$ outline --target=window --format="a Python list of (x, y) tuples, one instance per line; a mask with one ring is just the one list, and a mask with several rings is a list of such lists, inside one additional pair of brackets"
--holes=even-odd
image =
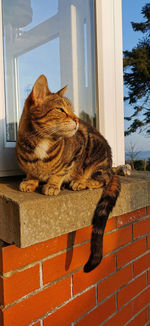
[(23, 107), (25, 99), (31, 90), (34, 83), (40, 74), (45, 74), (48, 80), (50, 89), (54, 92), (67, 84), (69, 85), (67, 95), (73, 103), (77, 115), (89, 122), (100, 130), (108, 140), (113, 150), (113, 159), (115, 165), (123, 163), (124, 159), (123, 131), (122, 92), (122, 60), (121, 27), (121, 0), (117, 1), (113, 0), (55, 0), (57, 1), (49, 0), (21, 0), (17, 1), (1, 0), (0, 16), (1, 26), (0, 35), (4, 53), (0, 53), (0, 62), (1, 72), (0, 81), (1, 85), (0, 96), (1, 105), (2, 109), (0, 115), (0, 134), (1, 138), (0, 147), (0, 175), (9, 175), (17, 173), (17, 163), (15, 157), (15, 146), (17, 127)]

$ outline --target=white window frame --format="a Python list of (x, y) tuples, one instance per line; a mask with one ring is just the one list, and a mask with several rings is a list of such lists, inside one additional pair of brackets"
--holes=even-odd
[(96, 9), (97, 53), (97, 69), (98, 97), (99, 119), (99, 129), (108, 141), (112, 149), (113, 159), (113, 165), (116, 166), (124, 164), (125, 160), (124, 139), (124, 120), (123, 97), (123, 84), (122, 39), (122, 0), (96, 0)]
[(4, 71), (3, 50), (3, 41), (2, 20), (2, 11), (1, 0), (0, 1), (0, 177), (20, 174), (20, 170), (19, 170), (16, 158), (14, 145), (14, 143), (12, 147), (7, 147), (6, 144), (6, 134), (5, 113), (5, 102), (4, 81)]
[[(117, 166), (124, 163), (125, 152), (124, 151), (124, 123), (123, 100), (123, 76), (122, 53), (122, 0), (95, 0), (96, 15), (95, 19), (96, 31), (96, 62), (97, 84), (97, 110), (99, 119), (98, 123), (100, 131), (108, 141), (112, 149), (113, 159), (113, 165)], [(6, 142), (5, 121), (5, 107), (4, 84), (4, 73), (3, 50), (2, 27), (2, 15), (1, 0), (0, 1), (0, 176), (14, 175), (20, 173), (17, 166), (15, 152), (15, 148), (9, 148), (5, 146)], [(76, 42), (75, 33), (72, 42)], [(72, 0), (72, 5), (75, 2)]]

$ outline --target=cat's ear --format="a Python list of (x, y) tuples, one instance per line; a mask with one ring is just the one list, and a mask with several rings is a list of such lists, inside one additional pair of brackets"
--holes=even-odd
[(57, 92), (58, 95), (62, 97), (63, 97), (68, 87), (68, 85), (66, 85), (66, 86), (62, 88), (62, 89)]
[(36, 81), (33, 87), (32, 92), (32, 98), (35, 103), (38, 103), (43, 101), (46, 96), (50, 93), (50, 91), (48, 87), (48, 85), (47, 78), (43, 75), (41, 75)]

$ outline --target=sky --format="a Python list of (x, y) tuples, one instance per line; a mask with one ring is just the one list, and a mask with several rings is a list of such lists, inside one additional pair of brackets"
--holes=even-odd
[[(141, 0), (122, 0), (122, 8), (123, 30), (123, 50), (132, 50), (132, 48), (136, 46), (139, 39), (144, 35), (140, 32), (134, 32), (132, 28), (131, 22), (139, 22), (143, 21), (143, 16), (141, 13), (141, 8), (149, 1)], [(147, 137), (142, 134), (135, 133), (130, 136), (126, 136), (125, 139), (125, 147), (127, 152), (130, 149), (131, 145), (129, 144), (135, 144), (136, 151), (143, 151), (150, 150), (150, 138)], [(124, 104), (125, 114), (126, 116), (131, 115), (132, 112), (128, 104)], [(127, 128), (128, 124), (129, 123), (125, 122), (125, 129)], [(124, 87), (124, 95), (126, 91)]]
[[(60, 44), (59, 37), (56, 37), (52, 40), (48, 41), (18, 57), (18, 69), (20, 89), (20, 107), (23, 108), (24, 103), (25, 99), (30, 92), (36, 79), (43, 73), (48, 79), (50, 89), (54, 92), (61, 88), (61, 81), (60, 58)], [(58, 0), (31, 0), (32, 16), (32, 21), (21, 29), (23, 32), (27, 32), (41, 23), (52, 17), (58, 13)], [(37, 35), (38, 38), (41, 35)]]

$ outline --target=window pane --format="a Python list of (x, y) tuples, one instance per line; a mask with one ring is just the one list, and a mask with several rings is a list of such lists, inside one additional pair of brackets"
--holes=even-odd
[[(18, 57), (18, 77), (20, 88), (20, 108), (23, 108), (24, 103), (25, 99), (29, 94), (32, 90), (33, 84), (40, 74), (45, 74), (50, 81), (50, 87), (54, 92), (61, 88), (60, 75), (60, 59), (59, 42), (59, 38), (57, 38), (40, 46)], [(49, 79), (48, 72), (48, 66), (50, 66), (50, 77)], [(55, 64), (53, 65), (53, 61)]]
[(94, 1), (92, 0), (76, 0), (73, 4), (66, 0), (25, 0), (2, 0), (3, 10), (4, 57), (5, 71), (6, 122), (6, 140), (13, 143), (16, 139), (16, 132), (18, 123), (23, 107), (25, 99), (31, 90), (35, 81), (41, 74), (45, 74), (48, 80), (50, 89), (54, 92), (67, 84), (69, 85), (67, 95), (73, 103), (76, 113), (82, 118), (94, 125), (96, 124), (96, 105), (95, 62)]

